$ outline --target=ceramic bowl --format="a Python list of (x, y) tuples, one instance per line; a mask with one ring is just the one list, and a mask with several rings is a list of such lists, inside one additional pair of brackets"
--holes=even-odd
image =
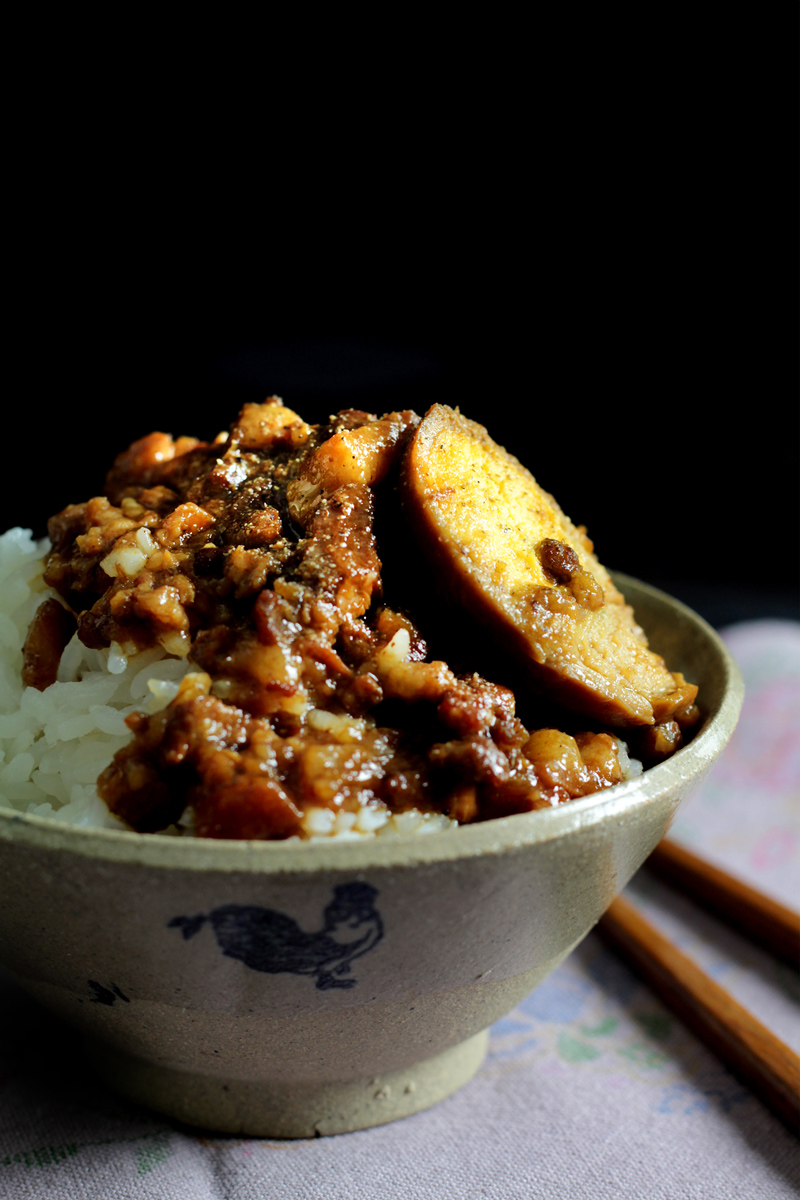
[(102, 1076), (125, 1096), (187, 1123), (225, 1133), (295, 1137), (341, 1132), (379, 1124), (430, 1106), (471, 1078), (484, 1057), (488, 1027), (541, 982), (587, 933), (665, 833), (680, 804), (706, 773), (733, 731), (743, 695), (738, 670), (715, 632), (686, 607), (641, 583), (618, 577), (655, 649), (699, 686), (705, 724), (689, 745), (637, 779), (559, 807), (433, 834), (339, 843), (224, 842), (76, 828), (0, 809), (0, 962), (37, 1001), (84, 1033), (88, 1052)]

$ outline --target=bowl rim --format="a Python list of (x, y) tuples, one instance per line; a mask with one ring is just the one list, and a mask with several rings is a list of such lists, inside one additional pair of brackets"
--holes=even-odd
[(299, 841), (243, 841), (185, 838), (168, 835), (66, 825), (55, 820), (0, 807), (0, 840), (18, 842), (105, 860), (194, 872), (239, 872), (281, 876), (336, 872), (354, 874), (370, 868), (409, 866), (496, 854), (562, 838), (575, 831), (628, 815), (659, 800), (679, 784), (702, 777), (734, 732), (745, 690), (739, 668), (719, 635), (704, 619), (681, 602), (653, 586), (619, 572), (611, 572), (624, 594), (637, 593), (673, 611), (698, 632), (716, 655), (722, 673), (722, 698), (693, 740), (667, 760), (634, 779), (555, 807), (435, 832), (400, 834), (387, 838)]

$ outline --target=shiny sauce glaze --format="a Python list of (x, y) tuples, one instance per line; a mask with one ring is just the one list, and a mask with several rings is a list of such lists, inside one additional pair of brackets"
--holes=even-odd
[[(476, 674), (456, 674), (444, 661), (430, 660), (425, 640), (413, 620), (385, 604), (373, 522), (375, 504), (396, 502), (387, 484), (420, 418), (408, 411), (382, 416), (346, 409), (322, 425), (310, 425), (275, 398), (246, 406), (228, 432), (209, 442), (154, 433), (137, 441), (116, 459), (107, 477), (105, 495), (66, 508), (48, 522), (52, 546), (44, 578), (65, 602), (43, 605), (26, 642), (26, 681), (41, 688), (54, 677), (59, 652), (74, 629), (87, 647), (117, 646), (128, 655), (158, 644), (167, 654), (188, 658), (192, 667), (173, 701), (160, 712), (130, 716), (131, 740), (98, 779), (98, 791), (113, 813), (137, 832), (159, 831), (191, 815), (195, 834), (215, 838), (280, 839), (309, 833), (304, 819), (311, 809), (356, 812), (369, 807), (444, 813), (464, 823), (550, 806), (612, 785), (624, 778), (617, 739), (607, 731), (528, 730), (517, 717), (513, 692)], [(555, 578), (586, 586), (564, 546), (547, 546), (547, 568)], [(647, 732), (654, 762), (678, 747), (682, 733), (675, 724)]]

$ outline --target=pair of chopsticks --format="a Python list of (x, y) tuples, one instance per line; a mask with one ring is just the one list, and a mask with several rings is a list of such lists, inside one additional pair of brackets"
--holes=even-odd
[[(800, 1133), (800, 1058), (654, 927), (626, 900), (618, 896), (599, 922), (598, 931), (731, 1071), (747, 1084), (795, 1134)], [(647, 861), (648, 868), (790, 965), (800, 968), (800, 916), (665, 837)]]

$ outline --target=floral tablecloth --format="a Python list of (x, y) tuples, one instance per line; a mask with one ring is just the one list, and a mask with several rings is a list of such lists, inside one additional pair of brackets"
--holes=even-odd
[[(667, 1200), (792, 1197), (800, 1194), (800, 1142), (710, 1054), (593, 933), (548, 980), (492, 1029), (489, 1055), (479, 1074), (460, 1092), (427, 1112), (364, 1132), (308, 1141), (279, 1141), (199, 1136), (119, 1099), (94, 1079), (73, 1040), (6, 979), (0, 979), (0, 1197), (16, 1200), (158, 1198), (162, 1200), (466, 1200), (663, 1198)], [(800, 890), (800, 624), (763, 620), (730, 627), (724, 635), (745, 676), (747, 694), (739, 729), (700, 792), (690, 800), (672, 830), (673, 837), (785, 903), (798, 905)], [(642, 871), (626, 893), (649, 917), (788, 1044), (800, 1052), (800, 977)]]

